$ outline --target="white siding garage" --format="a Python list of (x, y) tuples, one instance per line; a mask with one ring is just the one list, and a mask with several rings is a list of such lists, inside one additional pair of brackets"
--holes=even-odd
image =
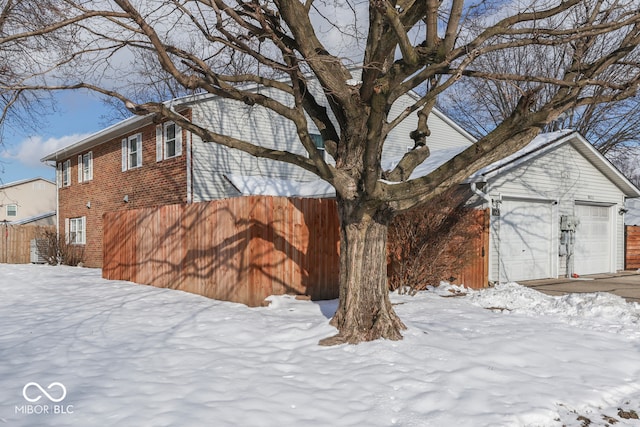
[(612, 215), (610, 206), (606, 206), (583, 204), (576, 203), (575, 208), (575, 214), (580, 221), (576, 231), (575, 244), (574, 267), (574, 272), (581, 275), (608, 272), (615, 272), (615, 267), (612, 266), (612, 253), (613, 247), (612, 234)]
[(500, 235), (499, 249), (500, 253), (500, 281), (512, 281), (548, 278), (552, 276), (552, 262), (551, 258), (553, 239), (553, 205), (549, 202), (525, 200), (503, 200), (499, 219)]
[[(624, 206), (625, 198), (640, 197), (640, 191), (587, 141), (574, 131), (560, 131), (538, 136), (527, 147), (493, 164), (470, 177), (471, 188), (482, 202), (482, 208), (491, 208), (492, 214), (489, 241), (488, 271), (490, 282), (520, 281), (564, 276), (573, 272), (582, 275), (614, 272), (624, 268), (624, 217), (618, 214)], [(575, 231), (575, 244), (560, 232), (560, 220), (561, 216), (578, 217), (580, 223)], [(566, 256), (573, 247), (573, 258)]]

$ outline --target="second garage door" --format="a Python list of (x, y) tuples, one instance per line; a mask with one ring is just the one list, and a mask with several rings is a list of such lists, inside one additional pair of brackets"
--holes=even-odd
[(512, 281), (538, 279), (551, 277), (553, 205), (549, 202), (540, 202), (525, 200), (503, 200), (501, 209), (500, 222), (499, 268), (501, 281)]
[(608, 206), (603, 206), (583, 204), (575, 204), (575, 211), (576, 215), (580, 221), (576, 231), (576, 236), (574, 271), (580, 275), (611, 272), (611, 253), (612, 249), (611, 234), (611, 221), (610, 216), (611, 208)]

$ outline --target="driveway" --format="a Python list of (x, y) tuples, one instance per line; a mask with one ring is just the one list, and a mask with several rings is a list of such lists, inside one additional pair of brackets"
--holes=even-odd
[(518, 282), (520, 284), (532, 288), (549, 295), (565, 295), (571, 293), (609, 292), (622, 297), (631, 302), (636, 302), (640, 303), (640, 271), (624, 271), (613, 274), (603, 274), (584, 276), (574, 279), (563, 278), (553, 279), (546, 279)]

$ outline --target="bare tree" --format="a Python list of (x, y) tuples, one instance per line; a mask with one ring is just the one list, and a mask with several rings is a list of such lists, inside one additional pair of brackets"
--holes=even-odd
[[(636, 95), (616, 102), (598, 103), (577, 106), (566, 111), (545, 127), (546, 132), (562, 129), (573, 129), (586, 136), (596, 148), (616, 163), (620, 168), (624, 168), (624, 164), (617, 161), (629, 157), (622, 153), (640, 142), (640, 98)], [(471, 79), (463, 77), (457, 86), (439, 100), (438, 106), (461, 124), (465, 129), (478, 138), (484, 136), (510, 116), (523, 92), (530, 89), (530, 82), (487, 79)], [(574, 53), (574, 46), (561, 44), (549, 46), (533, 45), (520, 49), (506, 49), (486, 55), (474, 62), (474, 68), (489, 73), (514, 73), (522, 75), (542, 75), (552, 78), (562, 75)], [(598, 77), (613, 83), (627, 79), (619, 73), (627, 72), (624, 67), (610, 69)], [(536, 102), (542, 105), (549, 101), (555, 94), (553, 86), (547, 86), (541, 90)], [(608, 48), (607, 44), (591, 39), (591, 45), (602, 57)], [(573, 13), (583, 20), (587, 20), (590, 12), (588, 8), (580, 7)], [(607, 86), (592, 87), (592, 96), (597, 97), (607, 92)]]
[[(404, 326), (390, 304), (386, 280), (386, 247), (388, 223), (395, 214), (428, 202), (475, 171), (525, 146), (544, 128), (564, 113), (591, 105), (625, 100), (635, 95), (639, 84), (638, 47), (640, 40), (640, 14), (635, 0), (583, 0), (511, 2), (465, 2), (461, 0), (371, 0), (367, 2), (324, 2), (309, 0), (190, 0), (153, 2), (48, 0), (56, 6), (57, 24), (49, 24), (33, 32), (16, 25), (5, 45), (19, 41), (37, 47), (44, 36), (67, 37), (64, 47), (44, 55), (32, 77), (12, 86), (12, 90), (72, 89), (87, 88), (122, 101), (137, 115), (155, 114), (172, 120), (202, 139), (243, 151), (255, 156), (290, 163), (312, 172), (335, 187), (341, 224), (340, 304), (331, 322), (338, 330), (337, 336), (322, 340), (322, 344), (353, 343), (381, 338), (399, 340)], [(116, 78), (123, 58), (139, 56), (150, 52), (163, 75), (187, 91), (205, 92), (237, 102), (269, 109), (294, 124), (308, 156), (261, 147), (259, 141), (244, 141), (198, 126), (154, 99), (138, 99), (130, 89), (154, 77), (139, 74), (132, 84), (120, 87)], [(410, 179), (413, 170), (429, 156), (429, 129), (426, 121), (439, 98), (457, 86), (462, 79), (504, 82), (519, 89), (505, 116), (471, 147), (426, 176)], [(500, 57), (501, 52), (535, 49), (543, 57), (556, 48), (564, 52), (563, 60), (554, 65), (553, 72), (533, 73), (510, 70), (488, 70), (480, 65), (485, 58)], [(418, 114), (418, 125), (406, 138), (415, 145), (392, 170), (382, 170), (381, 153), (389, 132), (411, 114)], [(401, 96), (414, 90), (422, 95), (396, 118), (388, 112)], [(326, 162), (310, 137), (310, 125), (319, 130), (335, 165)], [(355, 81), (349, 67), (357, 63), (362, 75)], [(317, 83), (322, 88), (319, 96), (310, 88)], [(286, 103), (269, 93), (286, 94)], [(270, 91), (254, 91), (256, 84)]]

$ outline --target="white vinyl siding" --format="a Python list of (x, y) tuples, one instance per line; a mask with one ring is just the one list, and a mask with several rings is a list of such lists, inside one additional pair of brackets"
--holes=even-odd
[[(607, 204), (622, 206), (624, 197), (620, 189), (597, 169), (594, 165), (577, 151), (571, 144), (567, 143), (542, 155), (538, 156), (491, 179), (483, 191), (495, 199), (513, 197), (556, 201), (553, 227), (559, 227), (559, 215), (574, 215), (576, 202)], [(614, 269), (624, 269), (624, 239), (616, 236), (623, 236), (624, 230), (622, 215), (614, 215), (612, 227), (616, 235), (611, 237), (615, 243), (614, 254), (615, 260)], [(499, 246), (499, 235), (494, 227), (491, 231), (490, 244), (490, 280), (497, 281), (500, 269)], [(565, 258), (557, 256), (557, 271), (554, 275), (564, 276), (566, 272)], [(554, 232), (552, 249), (557, 255), (559, 244), (559, 234)]]
[(159, 162), (164, 159), (168, 159), (180, 156), (182, 155), (182, 129), (173, 122), (167, 122), (156, 126), (156, 161)]
[(122, 140), (121, 144), (122, 154), (122, 171), (142, 167), (142, 134), (138, 133)]
[[(317, 176), (303, 169), (291, 164), (264, 159), (259, 159), (238, 150), (233, 150), (214, 143), (204, 142), (194, 135), (192, 143), (193, 197), (196, 202), (235, 196), (239, 195), (238, 191), (225, 179), (225, 175), (261, 176), (286, 180), (307, 181), (318, 180)], [(214, 98), (194, 105), (192, 111), (194, 124), (205, 126), (213, 131), (250, 142), (259, 144), (264, 147), (287, 151), (307, 157), (307, 153), (298, 138), (295, 126), (288, 120), (272, 112), (258, 106), (251, 107), (220, 98)], [(430, 148), (434, 150), (459, 146), (464, 147), (471, 145), (471, 140), (436, 114), (432, 114), (428, 121), (433, 134), (429, 139)], [(408, 135), (417, 126), (417, 116), (411, 113), (398, 127), (391, 131), (383, 152), (385, 161), (391, 158), (397, 159), (406, 153), (406, 147), (414, 144)], [(413, 98), (404, 95), (392, 107), (390, 117), (395, 117), (413, 103)], [(278, 99), (286, 104), (292, 101), (281, 95)], [(329, 163), (334, 163), (334, 158), (325, 154), (325, 160)], [(309, 127), (311, 133), (320, 134), (311, 123)], [(272, 89), (264, 88), (271, 95)], [(312, 86), (311, 91), (319, 90)]]

